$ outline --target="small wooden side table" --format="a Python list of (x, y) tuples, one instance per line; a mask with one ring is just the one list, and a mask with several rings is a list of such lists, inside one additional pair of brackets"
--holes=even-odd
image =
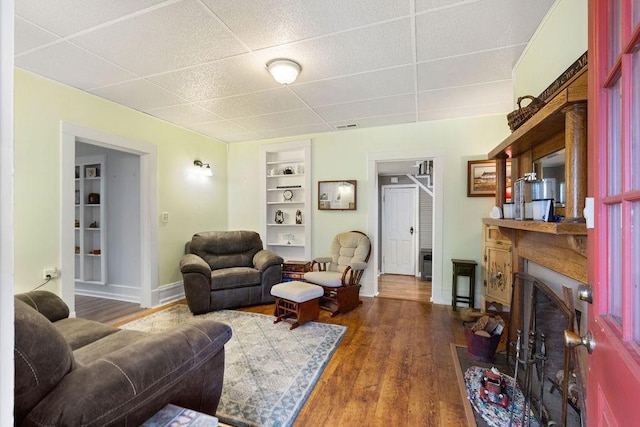
[(282, 282), (293, 281), (304, 281), (304, 273), (311, 271), (311, 261), (296, 261), (288, 260), (283, 263), (282, 274)]
[[(477, 262), (473, 260), (452, 259), (453, 267), (452, 298), (452, 309), (456, 312), (458, 300), (459, 301), (468, 303), (468, 307), (474, 308), (475, 284), (475, 273)], [(468, 296), (458, 295), (458, 277), (463, 276), (469, 277), (469, 292)]]

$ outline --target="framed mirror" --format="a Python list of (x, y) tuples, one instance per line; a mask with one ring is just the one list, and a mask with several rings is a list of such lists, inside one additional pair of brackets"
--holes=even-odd
[(549, 181), (552, 188), (551, 189), (554, 201), (555, 210), (561, 209), (555, 213), (564, 214), (563, 210), (565, 206), (566, 199), (565, 170), (565, 150), (564, 148), (534, 160), (533, 164), (534, 170), (537, 179), (543, 179)]
[(338, 180), (336, 181), (318, 181), (318, 210), (356, 210), (356, 206), (357, 180)]

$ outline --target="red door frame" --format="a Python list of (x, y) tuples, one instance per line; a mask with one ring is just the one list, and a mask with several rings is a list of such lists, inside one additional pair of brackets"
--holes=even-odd
[[(589, 175), (588, 192), (594, 199), (595, 229), (588, 230), (588, 275), (594, 289), (594, 304), (590, 307), (588, 315), (588, 327), (592, 331), (596, 347), (593, 354), (588, 357), (587, 420), (589, 426), (630, 426), (640, 424), (640, 406), (635, 402), (640, 393), (640, 349), (633, 339), (633, 314), (632, 281), (630, 263), (632, 258), (630, 238), (625, 240), (625, 227), (630, 227), (631, 205), (623, 199), (622, 195), (607, 196), (607, 178), (618, 171), (609, 171), (608, 153), (606, 144), (609, 126), (608, 103), (608, 90), (604, 88), (618, 79), (622, 73), (621, 87), (622, 99), (620, 118), (623, 124), (629, 124), (631, 119), (631, 80), (632, 64), (628, 54), (610, 67), (608, 58), (609, 44), (610, 0), (589, 0), (589, 66), (588, 153)], [(608, 270), (609, 269), (607, 203), (621, 203), (623, 223), (622, 280), (622, 323), (618, 323), (609, 316)], [(625, 173), (622, 177), (623, 192), (631, 187), (631, 137), (628, 125), (623, 125), (620, 136), (622, 141), (621, 156)], [(631, 0), (623, 0), (623, 15), (622, 40), (629, 40), (622, 52), (628, 51), (630, 46), (635, 46), (640, 38), (640, 29), (631, 37)], [(627, 192), (624, 197), (634, 197)]]

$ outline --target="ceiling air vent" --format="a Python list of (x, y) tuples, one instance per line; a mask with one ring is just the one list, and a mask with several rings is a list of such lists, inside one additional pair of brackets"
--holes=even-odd
[(341, 130), (350, 129), (358, 127), (357, 123), (351, 123), (349, 124), (340, 125), (336, 126), (337, 131), (338, 130)]

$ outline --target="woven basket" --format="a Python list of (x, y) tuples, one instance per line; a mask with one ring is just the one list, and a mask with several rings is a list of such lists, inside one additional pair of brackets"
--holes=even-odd
[[(517, 98), (518, 109), (508, 114), (507, 118), (509, 126), (512, 132), (518, 128), (530, 118), (546, 104), (540, 99), (534, 96), (527, 95)], [(526, 106), (522, 108), (521, 103), (524, 99), (530, 99), (531, 102)]]
[(471, 329), (465, 326), (464, 329), (465, 337), (467, 344), (468, 354), (472, 359), (488, 363), (492, 363), (496, 350), (501, 339), (501, 334), (493, 335), (489, 338), (478, 335), (471, 331)]

